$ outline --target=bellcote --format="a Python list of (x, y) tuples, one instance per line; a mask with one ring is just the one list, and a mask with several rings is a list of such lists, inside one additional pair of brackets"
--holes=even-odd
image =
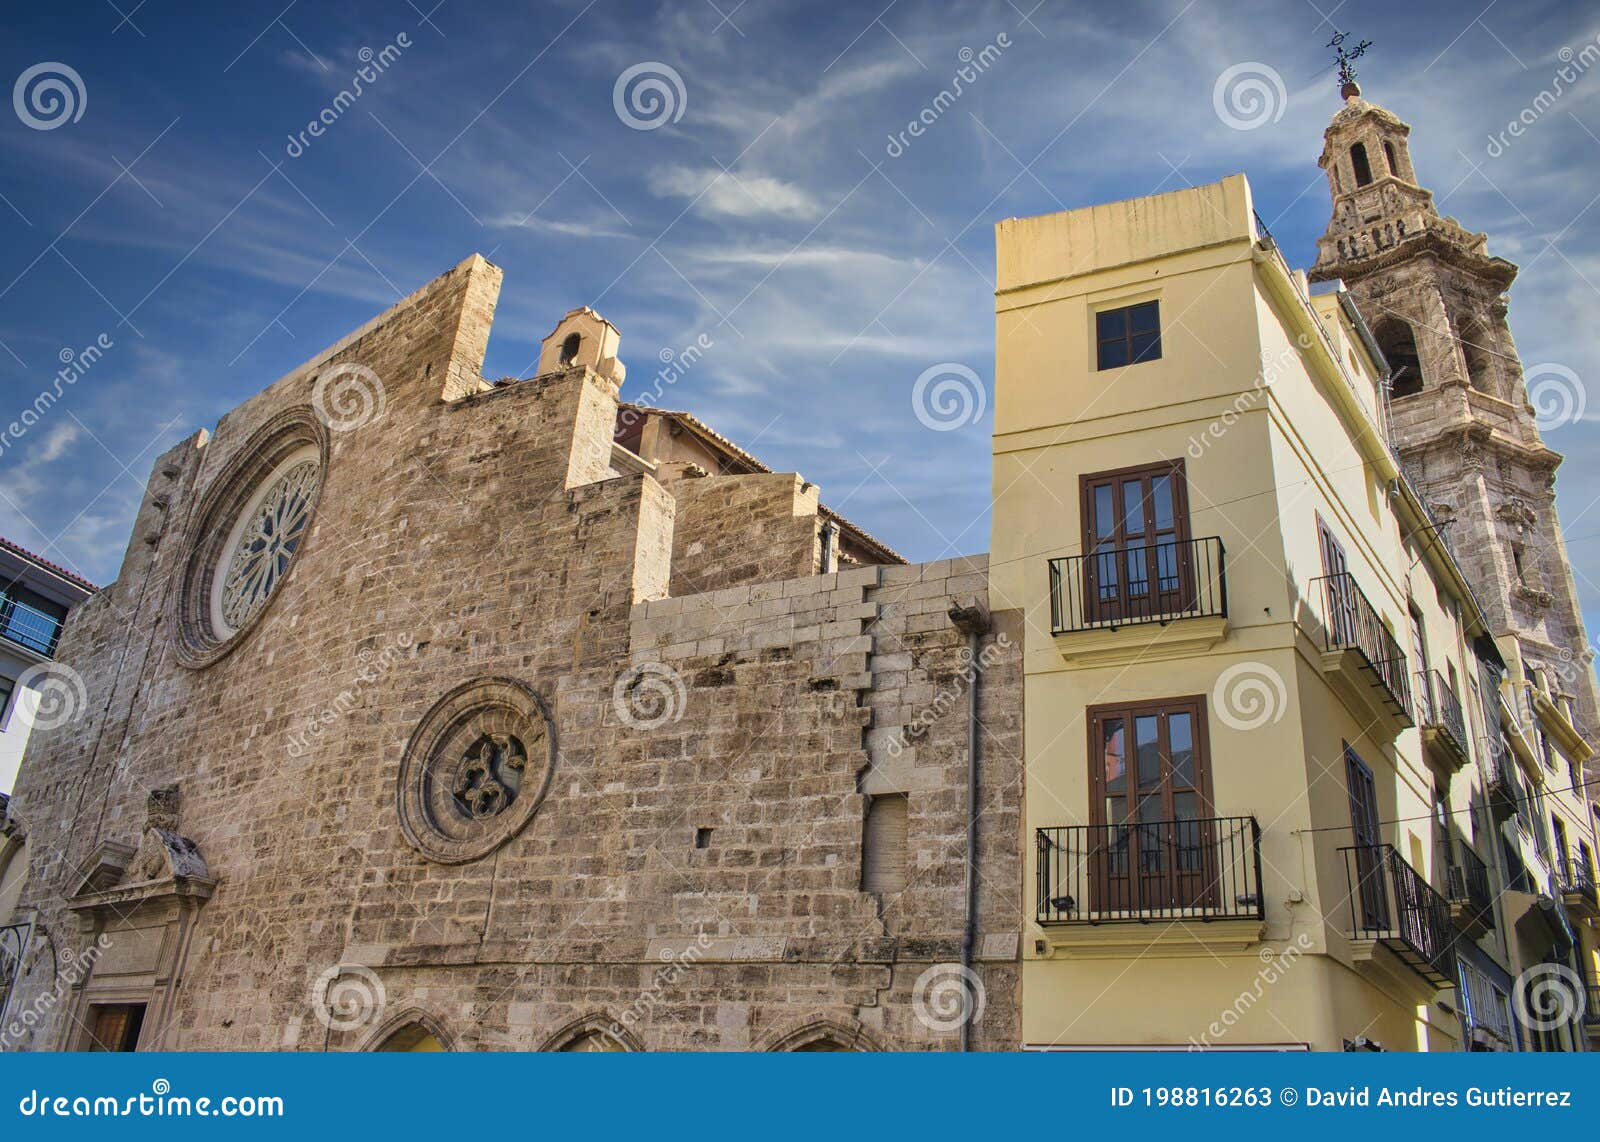
[(1452, 218), (1439, 215), (1431, 192), (1419, 184), (1409, 149), (1410, 126), (1386, 109), (1363, 98), (1355, 84), (1349, 84), (1344, 103), (1324, 132), (1324, 147), (1318, 161), (1328, 176), (1333, 211), (1327, 230), (1318, 243), (1318, 257), (1308, 276), (1314, 281), (1333, 279), (1354, 280), (1417, 253), (1426, 244), (1443, 258), (1481, 274), (1503, 292), (1516, 272), (1508, 262), (1488, 256), (1486, 235), (1469, 231)]

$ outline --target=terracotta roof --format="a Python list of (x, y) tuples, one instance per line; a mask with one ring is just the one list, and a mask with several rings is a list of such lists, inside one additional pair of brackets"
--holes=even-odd
[[(668, 417), (700, 436), (715, 447), (726, 452), (760, 472), (770, 473), (774, 470), (689, 412), (627, 402), (619, 402), (619, 408)], [(864, 541), (891, 558), (902, 563), (910, 562), (903, 555), (842, 515), (819, 502), (819, 513), (852, 531)]]
[(11, 541), (0, 536), (0, 548), (29, 561), (45, 569), (92, 594), (100, 590), (97, 586), (78, 575), (47, 560)]

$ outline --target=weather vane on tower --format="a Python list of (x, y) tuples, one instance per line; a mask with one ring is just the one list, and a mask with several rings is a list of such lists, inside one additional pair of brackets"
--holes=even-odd
[(1362, 40), (1352, 49), (1347, 50), (1343, 45), (1349, 34), (1342, 31), (1336, 31), (1327, 46), (1334, 49), (1336, 53), (1342, 97), (1349, 98), (1360, 94), (1354, 61), (1363, 55), (1374, 43), (1369, 40)]

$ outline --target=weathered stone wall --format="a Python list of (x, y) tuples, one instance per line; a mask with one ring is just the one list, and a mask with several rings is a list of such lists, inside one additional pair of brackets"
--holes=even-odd
[(819, 519), (817, 489), (792, 472), (673, 480), (670, 486), (677, 501), (671, 593), (675, 595), (699, 593), (811, 574), (817, 569)]
[[(359, 1047), (414, 1013), (455, 1046), (539, 1048), (582, 1020), (607, 1021), (642, 1048), (760, 1048), (816, 1026), (855, 1046), (950, 1048), (958, 1031), (912, 992), (949, 980), (961, 944), (966, 724), (964, 639), (943, 615), (951, 600), (985, 601), (982, 560), (809, 575), (666, 599), (681, 504), (649, 474), (609, 474), (616, 388), (586, 367), (491, 389), (477, 382), (500, 274), (474, 258), (246, 404), (158, 460), (119, 580), (74, 613), (60, 651), (86, 685), (77, 720), (34, 737), (13, 804), (32, 863), (21, 907), (39, 920), (36, 954), (10, 1010), (45, 1013), (5, 1045), (37, 1050), (69, 1042), (68, 1010), (96, 980), (51, 970), (57, 954), (85, 940), (66, 902), (105, 841), (138, 846), (150, 789), (181, 790), (180, 831), (198, 844), (217, 886), (199, 912), (168, 1025), (147, 1029), (144, 1044), (186, 1049)], [(229, 654), (198, 670), (175, 658), (175, 595), (195, 542), (194, 509), (261, 424), (311, 401), (318, 376), (339, 363), (360, 363), (383, 381), (382, 412), (332, 426), (320, 502), (305, 542), (264, 615)], [(547, 704), (558, 756), (548, 794), (529, 824), (497, 851), (460, 865), (428, 861), (401, 834), (395, 792), (408, 738), (443, 694), (488, 676), (521, 681)], [(983, 734), (979, 963), (986, 1005), (974, 1044), (1015, 1045), (1021, 641), (999, 615), (980, 676)], [(883, 902), (860, 889), (861, 824), (868, 792), (908, 792), (912, 862), (907, 890)], [(357, 1019), (329, 1027), (313, 1006), (340, 965), (371, 987)], [(668, 717), (639, 711), (630, 678), (663, 684)]]

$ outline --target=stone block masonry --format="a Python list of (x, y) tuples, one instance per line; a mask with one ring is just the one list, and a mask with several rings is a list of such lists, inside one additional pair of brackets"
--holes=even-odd
[[(463, 1049), (555, 1049), (593, 1032), (631, 1049), (954, 1048), (959, 1029), (936, 999), (961, 957), (966, 829), (967, 641), (946, 616), (952, 603), (987, 605), (985, 559), (863, 566), (817, 575), (817, 490), (790, 472), (659, 478), (651, 463), (614, 452), (619, 371), (565, 366), (527, 381), (489, 384), (480, 375), (501, 274), (475, 256), (157, 460), (118, 580), (73, 614), (59, 654), (85, 681), (78, 718), (34, 735), (7, 821), (29, 864), (20, 907), (57, 952), (106, 935), (111, 948), (83, 978), (65, 978), (52, 955), (32, 956), (9, 1010), (59, 992), (61, 1000), (3, 1045), (26, 1049), (77, 1047), (97, 1003), (150, 1002), (142, 1046), (175, 1049), (363, 1049), (428, 1035)], [(179, 661), (181, 597), (197, 570), (204, 510), (284, 417), (312, 406), (329, 371), (357, 364), (381, 381), (381, 400), (354, 426), (323, 415), (321, 488), (303, 543), (258, 618), (200, 667)], [(978, 672), (981, 737), (977, 978), (984, 1001), (973, 1044), (988, 1049), (1016, 1046), (1021, 697), (1016, 616), (998, 613)], [(473, 755), (472, 726), (555, 748), (548, 784), (536, 789), (535, 765), (492, 771), (541, 801), (524, 826), (499, 834), (510, 813), (461, 824), (491, 850), (455, 864), (428, 858), (401, 831), (396, 793), (418, 760), (413, 735), (443, 700), (480, 684), (493, 695), (531, 694), (520, 713), (484, 713), (451, 748)], [(863, 892), (864, 819), (873, 796), (906, 796), (905, 890)], [(203, 858), (204, 877), (155, 876), (136, 858), (155, 789)]]

